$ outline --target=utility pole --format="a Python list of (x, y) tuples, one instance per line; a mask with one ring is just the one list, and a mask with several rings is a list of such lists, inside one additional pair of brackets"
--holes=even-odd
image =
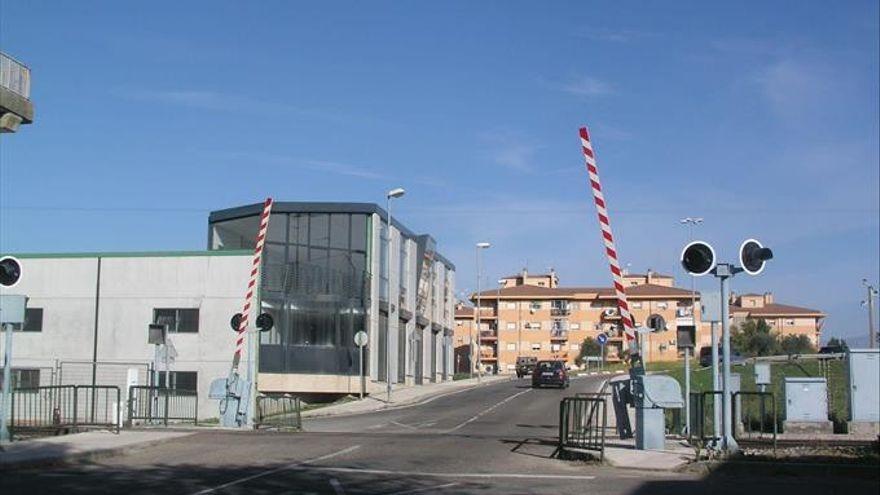
[[(691, 429), (690, 398), (690, 347), (684, 347), (685, 369), (685, 391), (684, 395), (685, 409), (685, 435), (689, 436)], [(691, 314), (695, 332), (695, 336), (694, 340), (696, 340), (696, 331), (697, 327), (696, 314), (696, 296), (695, 283), (696, 277), (691, 273), (691, 300), (692, 298)], [(689, 232), (689, 237), (688, 242), (694, 241), (693, 234), (693, 227), (703, 224), (703, 218), (699, 217), (687, 217), (680, 220), (680, 223), (688, 226)]]
[(867, 306), (868, 312), (869, 338), (868, 347), (872, 349), (878, 347), (877, 335), (874, 322), (874, 299), (878, 297), (878, 290), (872, 285), (868, 283), (867, 279), (862, 279), (863, 284), (867, 290), (867, 299), (861, 303)]
[(392, 386), (391, 381), (391, 363), (390, 326), (392, 319), (395, 306), (390, 299), (391, 271), (391, 229), (392, 225), (391, 204), (391, 199), (402, 197), (405, 193), (404, 188), (396, 188), (386, 192), (386, 259), (386, 279), (385, 298), (388, 305), (388, 311), (386, 320), (385, 337), (386, 338), (385, 347), (386, 395), (387, 402), (390, 403), (391, 399)]

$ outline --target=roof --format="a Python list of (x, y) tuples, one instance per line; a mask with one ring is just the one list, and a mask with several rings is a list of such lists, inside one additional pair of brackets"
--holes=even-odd
[(731, 304), (730, 309), (731, 312), (746, 313), (753, 317), (790, 316), (801, 316), (822, 317), (827, 316), (822, 311), (813, 309), (794, 306), (781, 304), (772, 303), (766, 304), (762, 307), (747, 308)]
[(216, 256), (253, 256), (253, 250), (208, 250), (204, 251), (155, 251), (133, 252), (84, 252), (62, 253), (2, 253), (0, 255), (5, 256), (7, 255), (22, 259), (46, 259), (69, 258), (138, 258), (161, 257), (193, 257)]
[[(653, 272), (651, 274), (651, 278), (663, 278), (672, 279), (674, 276)], [(629, 277), (634, 277), (645, 278), (649, 275), (645, 273), (629, 273), (623, 276), (624, 278)]]
[[(524, 275), (528, 278), (535, 277), (544, 277), (559, 276), (554, 272), (552, 273), (527, 273)], [(520, 278), (524, 277), (522, 273), (515, 274), (501, 277), (503, 279), (507, 279)]]
[[(272, 203), (272, 213), (345, 213), (378, 214), (382, 219), (387, 218), (387, 212), (376, 203), (344, 202), (291, 202), (277, 201)], [(223, 221), (261, 215), (264, 206), (263, 202), (212, 211), (209, 215), (209, 224)], [(403, 236), (414, 239), (420, 236), (399, 222), (398, 217), (392, 217), (392, 225), (400, 231)], [(435, 257), (451, 269), (455, 271), (455, 265), (439, 253), (435, 253)]]
[(455, 308), (454, 317), (472, 318), (474, 314), (474, 307), (468, 306), (464, 306)]
[[(578, 299), (612, 299), (616, 297), (614, 289), (610, 287), (576, 287), (554, 288), (526, 285), (516, 286), (480, 292), (480, 298), (494, 299), (498, 297), (505, 298), (541, 298)], [(667, 297), (683, 297), (691, 295), (691, 291), (683, 289), (652, 284), (642, 284), (626, 288), (627, 295), (636, 298)], [(475, 298), (477, 294), (473, 294), (470, 299)]]

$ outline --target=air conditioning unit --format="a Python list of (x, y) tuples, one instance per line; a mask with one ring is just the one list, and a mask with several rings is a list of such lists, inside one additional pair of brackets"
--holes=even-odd
[(531, 323), (527, 322), (524, 324), (524, 328), (531, 328)]
[(607, 317), (613, 316), (617, 314), (617, 309), (615, 308), (606, 308), (603, 312), (603, 314)]

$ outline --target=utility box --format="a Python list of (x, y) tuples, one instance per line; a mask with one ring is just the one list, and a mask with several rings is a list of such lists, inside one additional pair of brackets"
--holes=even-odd
[(847, 354), (847, 368), (850, 402), (850, 418), (852, 422), (875, 423), (880, 422), (880, 370), (880, 350), (874, 349), (850, 349)]
[(771, 385), (771, 366), (769, 362), (756, 362), (754, 366), (754, 375), (755, 385)]
[(786, 421), (809, 422), (823, 422), (828, 420), (827, 387), (826, 378), (810, 377), (790, 377), (784, 379)]

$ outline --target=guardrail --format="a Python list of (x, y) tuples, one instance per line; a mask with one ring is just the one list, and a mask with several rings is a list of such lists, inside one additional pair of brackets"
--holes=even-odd
[(171, 422), (191, 422), (197, 425), (198, 405), (198, 396), (196, 391), (180, 390), (148, 386), (130, 386), (129, 391), (127, 422), (129, 426), (140, 420), (145, 423), (162, 424), (166, 426)]
[[(733, 433), (735, 439), (739, 441), (758, 442), (764, 443), (771, 442), (775, 451), (777, 444), (777, 430), (778, 420), (775, 396), (774, 392), (746, 391), (733, 393), (732, 399), (733, 411), (732, 417), (736, 419), (735, 427)], [(768, 399), (770, 403), (769, 409), (767, 405)]]
[(287, 396), (257, 396), (257, 414), (255, 419), (257, 428), (293, 429), (302, 430), (302, 421), (301, 417), (302, 403), (300, 398)]
[(24, 436), (28, 434), (57, 434), (69, 429), (88, 428), (106, 428), (118, 433), (121, 423), (121, 397), (119, 388), (115, 386), (66, 385), (14, 389), (11, 394), (10, 409), (10, 431), (12, 436)]
[(558, 449), (560, 453), (568, 451), (598, 451), (600, 460), (604, 459), (605, 431), (607, 420), (606, 397), (609, 394), (599, 393), (597, 394), (579, 394), (574, 397), (566, 397), (560, 402), (559, 419), (559, 438)]
[(0, 52), (0, 85), (6, 88), (24, 98), (29, 100), (30, 86), (30, 70), (27, 66), (4, 53)]

